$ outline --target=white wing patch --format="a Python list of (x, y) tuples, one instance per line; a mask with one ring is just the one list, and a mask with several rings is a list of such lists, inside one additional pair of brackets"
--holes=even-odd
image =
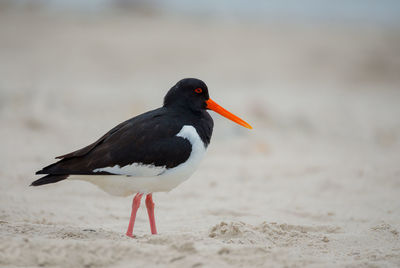
[(204, 156), (206, 148), (203, 142), (194, 127), (189, 125), (185, 125), (176, 136), (186, 139), (191, 143), (192, 149), (189, 157), (186, 161), (175, 167), (168, 169), (164, 166), (145, 165), (140, 163), (135, 163), (121, 167), (117, 165), (110, 167), (99, 168), (92, 171), (98, 172), (105, 171), (115, 175), (72, 175), (68, 178), (88, 181), (96, 185), (105, 191), (114, 195), (125, 196), (136, 193), (168, 192), (190, 177), (196, 169)]
[(132, 164), (121, 167), (118, 165), (116, 165), (112, 167), (107, 167), (94, 169), (93, 172), (106, 172), (117, 175), (123, 175), (139, 177), (148, 177), (157, 176), (164, 172), (167, 168), (164, 166), (145, 165), (140, 163), (134, 163)]

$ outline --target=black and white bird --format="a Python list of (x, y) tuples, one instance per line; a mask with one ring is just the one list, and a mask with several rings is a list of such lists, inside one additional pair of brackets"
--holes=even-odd
[(57, 157), (59, 161), (40, 170), (35, 174), (46, 174), (41, 178), (35, 181), (30, 185), (35, 186), (53, 183), (67, 179), (75, 179), (91, 182), (110, 194), (120, 196), (126, 196), (136, 194), (133, 200), (131, 216), (126, 235), (133, 237), (133, 227), (142, 196), (146, 194), (146, 205), (149, 217), (152, 235), (157, 233), (154, 216), (154, 204), (152, 198), (152, 192), (168, 192), (190, 177), (201, 161), (210, 142), (213, 129), (213, 121), (207, 110), (212, 110), (247, 128), (252, 129), (249, 124), (226, 110), (210, 99), (208, 89), (205, 83), (199, 79), (187, 78), (181, 80), (169, 90), (164, 99), (164, 103), (162, 107), (142, 114), (132, 118), (116, 126), (95, 142), (77, 151)]

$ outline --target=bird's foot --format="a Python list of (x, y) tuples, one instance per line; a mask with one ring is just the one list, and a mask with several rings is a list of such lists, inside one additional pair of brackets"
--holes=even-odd
[(137, 237), (132, 234), (126, 233), (126, 237), (127, 236), (131, 238), (135, 238)]

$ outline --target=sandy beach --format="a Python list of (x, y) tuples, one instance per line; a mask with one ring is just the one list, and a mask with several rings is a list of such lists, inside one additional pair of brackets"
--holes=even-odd
[[(0, 267), (335, 267), (400, 267), (400, 35), (397, 28), (372, 26), (322, 25), (247, 22), (241, 23), (159, 16), (115, 13), (87, 15), (25, 11), (0, 11)], [(251, 132), (213, 113), (214, 134), (205, 158), (197, 172), (187, 181), (169, 193), (154, 193), (158, 235), (151, 236), (144, 202), (138, 213), (134, 240), (124, 235), (128, 224), (132, 198), (110, 196), (91, 184), (79, 181), (66, 181), (41, 187), (29, 187), (36, 171), (54, 161), (54, 157), (80, 148), (92, 142), (120, 122), (161, 105), (163, 96), (171, 86), (183, 77), (198, 77), (207, 83), (212, 98), (253, 125)]]

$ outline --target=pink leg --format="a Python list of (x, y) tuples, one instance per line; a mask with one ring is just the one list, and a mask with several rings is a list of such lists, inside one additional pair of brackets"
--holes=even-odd
[(133, 199), (131, 215), (129, 224), (128, 229), (126, 233), (127, 236), (132, 237), (133, 237), (133, 229), (135, 221), (137, 211), (140, 206), (141, 199), (143, 195), (142, 193), (137, 193)]
[(146, 205), (149, 218), (151, 231), (152, 235), (157, 234), (156, 226), (155, 222), (154, 211), (154, 203), (152, 199), (152, 194), (148, 194), (146, 197)]

